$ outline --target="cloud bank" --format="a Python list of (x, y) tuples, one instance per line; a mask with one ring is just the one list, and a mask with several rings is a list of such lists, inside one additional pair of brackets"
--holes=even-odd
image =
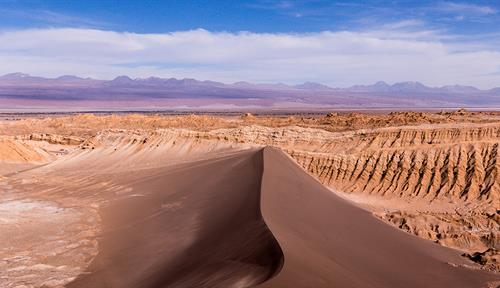
[(435, 86), (454, 84), (473, 85), (484, 89), (498, 86), (500, 82), (500, 51), (493, 45), (463, 41), (460, 37), (425, 28), (419, 21), (408, 20), (370, 31), (327, 31), (315, 33), (256, 33), (246, 32), (232, 33), (207, 31), (202, 29), (158, 34), (144, 34), (108, 31), (95, 29), (59, 28), (47, 29), (31, 29), (0, 32), (0, 75), (17, 71), (43, 76), (55, 76), (70, 74), (106, 79), (125, 74), (134, 77), (146, 77), (150, 76), (207, 79), (225, 82), (245, 81), (260, 82), (282, 82), (292, 84), (307, 81), (313, 81), (341, 87), (356, 84), (367, 84), (382, 80), (393, 82), (412, 80)]

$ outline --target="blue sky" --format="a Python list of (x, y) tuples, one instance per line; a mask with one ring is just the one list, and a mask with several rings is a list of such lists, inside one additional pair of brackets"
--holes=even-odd
[(2, 0), (0, 24), (2, 28), (55, 27), (80, 27), (144, 33), (158, 33), (201, 28), (212, 31), (291, 32), (312, 32), (330, 30), (362, 29), (375, 25), (412, 19), (424, 21), (435, 28), (445, 29), (454, 33), (483, 33), (487, 31), (498, 32), (500, 25), (500, 1), (472, 1), (468, 2), (430, 1), (331, 1), (319, 0), (285, 1), (264, 0), (256, 1), (114, 1), (110, 0), (64, 1), (36, 1)]
[(0, 8), (0, 73), (19, 71), (45, 76), (72, 74), (108, 79), (123, 74), (139, 77), (155, 76), (170, 77), (190, 77), (228, 82), (240, 81), (296, 83), (306, 81), (314, 81), (336, 86), (371, 83), (380, 80), (391, 82), (413, 80), (436, 86), (458, 84), (474, 85), (485, 88), (500, 86), (500, 1), (325, 1), (321, 0), (279, 1), (272, 0), (244, 1), (32, 1), (1, 0)]

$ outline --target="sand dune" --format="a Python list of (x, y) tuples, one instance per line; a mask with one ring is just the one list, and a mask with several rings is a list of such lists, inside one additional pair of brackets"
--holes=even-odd
[(66, 287), (250, 287), (265, 281), (279, 271), (283, 261), (282, 251), (261, 217), (260, 209), (260, 181), (262, 169), (262, 154), (253, 151), (154, 171), (142, 171), (143, 177), (129, 186), (133, 189), (102, 208), (103, 236), (99, 243), (100, 252), (89, 268), (89, 274), (82, 275)]
[[(460, 256), (459, 252), (442, 247), (399, 231), (375, 218), (368, 212), (335, 195), (306, 173), (287, 156), (276, 149), (267, 148), (218, 154), (208, 159), (161, 167), (111, 171), (93, 169), (93, 179), (104, 178), (118, 186), (114, 193), (89, 194), (96, 188), (76, 190), (78, 197), (98, 201), (101, 226), (98, 236), (98, 253), (84, 272), (65, 287), (254, 287), (373, 287), (482, 287), (499, 277), (494, 274), (481, 270), (472, 262)], [(89, 165), (97, 161), (111, 164), (100, 149), (86, 151), (87, 163), (81, 155), (73, 156)], [(62, 161), (42, 168), (53, 173), (72, 164)], [(74, 193), (67, 188), (52, 193), (52, 199), (63, 199)]]
[(132, 189), (128, 192), (109, 198), (110, 202), (100, 208), (102, 227), (98, 255), (89, 266), (88, 270), (66, 287), (252, 287), (260, 283), (262, 287), (481, 287), (498, 277), (485, 271), (473, 270), (474, 264), (459, 255), (458, 251), (450, 250), (400, 232), (375, 218), (369, 213), (336, 196), (303, 171), (279, 150), (267, 148), (263, 150), (254, 150), (163, 168), (148, 169), (135, 172), (134, 181), (123, 183), (123, 174), (119, 173), (110, 177)]
[(281, 246), (285, 256), (285, 264), (281, 272), (269, 282), (264, 283), (263, 287), (480, 287), (489, 279), (498, 279), (498, 276), (480, 271), (472, 271), (460, 265), (471, 265), (463, 260), (456, 251), (439, 246), (398, 231), (378, 220), (369, 213), (333, 194), (310, 176), (303, 173), (286, 155), (275, 150), (266, 148), (264, 152), (264, 167), (262, 207), (264, 218)]
[[(499, 285), (498, 273), (485, 271), (486, 266), (496, 269), (496, 220), (486, 213), (498, 203), (497, 148), (499, 128), (493, 124), (443, 125), (389, 128), (334, 133), (312, 128), (251, 126), (200, 131), (177, 129), (126, 130), (120, 129), (103, 130), (84, 138), (43, 134), (9, 137), (9, 141), (27, 148), (24, 156), (38, 150), (49, 158), (23, 160), (30, 165), (45, 164), (0, 179), (0, 204), (0, 230), (9, 232), (9, 237), (0, 237), (0, 252), (0, 286), (67, 287), (485, 287)], [(462, 258), (463, 251), (452, 250), (404, 232), (385, 222), (389, 222), (411, 233), (451, 247), (470, 248), (470, 255)], [(424, 170), (422, 178), (407, 181), (412, 190), (400, 189), (406, 172), (414, 177), (421, 174), (407, 172), (412, 165), (416, 171)], [(467, 194), (461, 179), (469, 174), (472, 180)], [(431, 187), (427, 192), (414, 193), (416, 185)], [(336, 194), (322, 184), (345, 192)], [(269, 148), (268, 144), (284, 149)]]
[[(30, 135), (22, 141), (58, 143), (80, 143), (81, 157), (72, 161), (76, 167), (90, 167), (102, 169), (126, 169), (139, 163), (146, 167), (158, 166), (156, 159), (172, 162), (204, 153), (270, 145), (281, 147), (297, 161), (305, 170), (314, 175), (324, 184), (358, 202), (362, 202), (382, 218), (408, 232), (469, 253), (482, 252), (490, 248), (497, 249), (500, 237), (497, 207), (500, 200), (499, 163), (498, 159), (499, 127), (497, 123), (475, 124), (443, 124), (360, 130), (334, 133), (323, 130), (291, 126), (279, 127), (246, 126), (235, 128), (216, 129), (209, 131), (198, 131), (179, 129), (150, 129), (157, 123), (171, 123), (168, 125), (183, 125), (184, 121), (197, 123), (196, 117), (158, 120), (154, 117), (148, 121), (137, 123), (138, 127), (149, 126), (148, 130), (101, 130), (83, 140), (72, 137), (50, 134), (50, 136)], [(79, 164), (88, 152), (101, 146), (112, 166), (107, 164), (97, 167)], [(122, 117), (105, 117), (95, 122), (113, 126), (113, 118), (122, 124)], [(212, 124), (217, 123), (227, 125), (228, 120), (203, 119), (198, 120)], [(77, 125), (78, 133), (89, 133), (90, 126), (86, 128)], [(51, 127), (62, 122), (52, 123), (50, 118), (41, 121)], [(90, 157), (89, 161), (97, 165), (101, 163)], [(81, 117), (75, 120), (82, 118), (93, 121), (96, 117)], [(36, 121), (29, 123), (37, 126)]]

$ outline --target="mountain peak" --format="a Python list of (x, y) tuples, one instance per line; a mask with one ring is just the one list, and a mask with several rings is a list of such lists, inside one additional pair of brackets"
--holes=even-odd
[(477, 92), (481, 91), (477, 88), (472, 86), (458, 85), (449, 85), (439, 88), (442, 90), (446, 92), (462, 93), (473, 92)]
[(120, 75), (122, 76), (118, 76), (111, 81), (121, 82), (125, 82), (125, 81), (127, 82), (134, 81), (134, 80), (130, 78), (131, 77), (124, 75)]
[(57, 76), (56, 80), (69, 81), (83, 80), (85, 79), (77, 76), (71, 75), (63, 75), (58, 77)]
[(320, 83), (311, 82), (308, 81), (294, 86), (292, 86), (298, 89), (315, 90), (329, 90), (333, 88)]
[(1, 78), (16, 79), (21, 78), (25, 78), (32, 77), (28, 74), (17, 72), (15, 73), (12, 73), (1, 76)]
[(394, 87), (428, 87), (417, 81), (405, 81), (403, 82), (398, 82), (392, 85)]
[(389, 87), (390, 85), (383, 81), (379, 81), (374, 84), (371, 86), (378, 87)]

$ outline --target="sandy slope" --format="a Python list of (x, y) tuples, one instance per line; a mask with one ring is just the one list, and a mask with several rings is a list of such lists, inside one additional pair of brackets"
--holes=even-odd
[(103, 222), (102, 235), (99, 244), (100, 252), (89, 267), (90, 274), (84, 274), (66, 287), (249, 287), (267, 280), (279, 270), (283, 260), (281, 249), (264, 222), (260, 212), (260, 182), (262, 167), (262, 153), (251, 151), (167, 168), (141, 171), (141, 177), (129, 186), (133, 189), (128, 193), (124, 193), (117, 199), (101, 208), (101, 218)]
[[(356, 205), (375, 211), (378, 216), (415, 235), (470, 252), (488, 250), (481, 259), (491, 259), (483, 268), (496, 266), (499, 221), (495, 207), (499, 207), (498, 148), (500, 132), (496, 123), (484, 124), (447, 124), (360, 130), (335, 133), (310, 128), (249, 126), (201, 131), (178, 129), (105, 130), (75, 136), (73, 132), (62, 135), (42, 133), (4, 137), (0, 168), (6, 171), (0, 179), (0, 228), (8, 237), (0, 237), (0, 286), (57, 287), (71, 282), (70, 287), (219, 287), (312, 287), (363, 287), (481, 287), (490, 280), (499, 280), (498, 275), (481, 270), (458, 251), (445, 248), (397, 230)], [(357, 202), (341, 199), (302, 170), (299, 165), (323, 183), (342, 192), (343, 197)], [(298, 164), (281, 152), (269, 148), (258, 150), (266, 145), (282, 147)]]
[[(71, 280), (65, 268), (30, 279), (35, 287), (41, 283), (52, 288), (67, 282), (66, 287), (251, 287), (257, 285), (264, 287), (486, 287), (487, 282), (500, 279), (497, 274), (477, 269), (477, 265), (460, 256), (458, 251), (448, 249), (404, 233), (377, 219), (368, 212), (335, 195), (306, 173), (287, 156), (278, 150), (269, 148), (241, 151), (219, 150), (203, 156), (201, 160), (186, 157), (183, 163), (165, 164), (150, 168), (144, 165), (144, 160), (154, 161), (146, 154), (142, 155), (134, 149), (122, 147), (127, 153), (112, 152), (126, 158), (141, 159), (134, 165), (119, 165), (106, 148), (102, 147), (72, 154), (70, 158), (27, 172), (23, 179), (39, 174), (51, 175), (50, 179), (58, 178), (60, 187), (56, 190), (29, 193), (33, 203), (47, 203), (49, 198), (60, 205), (65, 219), (75, 217), (77, 209), (81, 218), (91, 215), (84, 207), (96, 207), (101, 224), (92, 229), (98, 228), (97, 237), (87, 234), (87, 238), (98, 240), (97, 252), (85, 269), (75, 274), (77, 279)], [(64, 254), (66, 258), (78, 257), (87, 246), (81, 245)], [(40, 178), (34, 187), (25, 183), (24, 189), (55, 185)], [(40, 260), (51, 271), (57, 258)], [(19, 266), (11, 267), (4, 271), (20, 276)], [(105, 181), (111, 183), (109, 188), (96, 185)], [(21, 284), (26, 282), (13, 277), (12, 281)], [(40, 242), (49, 241), (50, 235), (46, 236)], [(40, 264), (34, 264), (30, 269), (40, 268)], [(71, 236), (69, 229), (62, 233)], [(50, 224), (38, 221), (42, 226)]]
[(300, 169), (288, 156), (274, 149), (266, 148), (264, 152), (264, 172), (262, 188), (262, 207), (264, 218), (281, 246), (285, 256), (285, 265), (280, 273), (261, 287), (482, 287), (486, 280), (499, 279), (498, 275), (468, 269), (460, 265), (471, 265), (460, 257), (458, 251), (445, 248), (398, 231), (375, 218), (369, 213), (338, 197)]

